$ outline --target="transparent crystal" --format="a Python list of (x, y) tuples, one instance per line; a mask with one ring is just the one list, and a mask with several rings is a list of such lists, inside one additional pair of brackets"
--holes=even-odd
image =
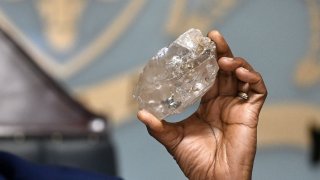
[(218, 69), (219, 69), (216, 59), (216, 44), (208, 38), (203, 36), (200, 30), (196, 29), (190, 29), (181, 35), (172, 43), (167, 47), (162, 48), (147, 64), (140, 75), (138, 83), (134, 90), (133, 96), (138, 102), (140, 109), (144, 109), (156, 116), (157, 118), (162, 119), (169, 115), (180, 113), (197, 101), (203, 96), (214, 83)]

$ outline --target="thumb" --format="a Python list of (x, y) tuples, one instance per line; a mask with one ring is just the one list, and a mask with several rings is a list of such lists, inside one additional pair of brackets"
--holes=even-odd
[(178, 124), (170, 123), (164, 120), (160, 120), (150, 113), (145, 110), (140, 110), (137, 114), (138, 119), (147, 126), (147, 127), (149, 134), (162, 144), (170, 151), (180, 143), (182, 138), (183, 130)]

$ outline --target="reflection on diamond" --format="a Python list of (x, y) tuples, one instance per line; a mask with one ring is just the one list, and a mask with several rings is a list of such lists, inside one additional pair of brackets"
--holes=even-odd
[(208, 38), (203, 36), (199, 30), (195, 29), (191, 29), (184, 33), (176, 40), (167, 47), (161, 49), (148, 63), (144, 68), (141, 74), (137, 85), (134, 90), (133, 97), (138, 101), (140, 109), (144, 109), (156, 116), (157, 118), (162, 119), (169, 115), (179, 113), (186, 109), (190, 105), (199, 100), (209, 88), (213, 85), (219, 68), (216, 61), (216, 44)]

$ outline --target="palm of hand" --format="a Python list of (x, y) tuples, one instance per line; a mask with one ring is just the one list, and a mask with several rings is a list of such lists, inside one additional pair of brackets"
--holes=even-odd
[[(245, 111), (250, 111), (250, 108), (246, 104), (242, 102), (243, 100), (237, 97), (232, 97), (226, 96), (212, 99), (208, 102), (200, 105), (198, 111), (188, 118), (176, 124), (181, 130), (169, 141), (177, 143), (167, 147), (168, 151), (171, 153), (178, 163), (185, 175), (191, 179), (225, 179), (237, 176), (236, 174), (239, 168), (242, 168), (248, 176), (252, 167), (251, 161), (253, 160), (255, 152), (256, 134), (256, 124), (248, 124), (242, 120), (250, 122), (257, 122), (256, 116), (254, 114), (250, 115), (250, 113), (242, 113)], [(239, 117), (239, 115), (244, 114), (251, 117)], [(253, 118), (252, 120), (248, 120), (248, 118)], [(239, 139), (239, 135), (241, 135), (241, 139)], [(241, 166), (238, 165), (240, 162)]]

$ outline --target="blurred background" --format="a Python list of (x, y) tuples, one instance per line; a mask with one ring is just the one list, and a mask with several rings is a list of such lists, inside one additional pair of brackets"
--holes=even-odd
[[(254, 179), (320, 179), (320, 173), (320, 46), (320, 0), (203, 0), (199, 1), (187, 0), (164, 0), (160, 1), (142, 0), (0, 0), (0, 85), (0, 149), (8, 151), (37, 162), (49, 164), (61, 164), (99, 172), (116, 174), (126, 179), (186, 179), (164, 148), (149, 136), (145, 128), (135, 117), (137, 106), (132, 98), (132, 90), (136, 82), (141, 68), (158, 50), (167, 45), (183, 32), (192, 27), (200, 29), (205, 34), (212, 29), (217, 29), (225, 36), (235, 55), (245, 57), (263, 76), (270, 93), (261, 115), (258, 134), (258, 149), (254, 170)], [(176, 121), (191, 114), (196, 107), (195, 105), (182, 114), (170, 117), (169, 121)]]

